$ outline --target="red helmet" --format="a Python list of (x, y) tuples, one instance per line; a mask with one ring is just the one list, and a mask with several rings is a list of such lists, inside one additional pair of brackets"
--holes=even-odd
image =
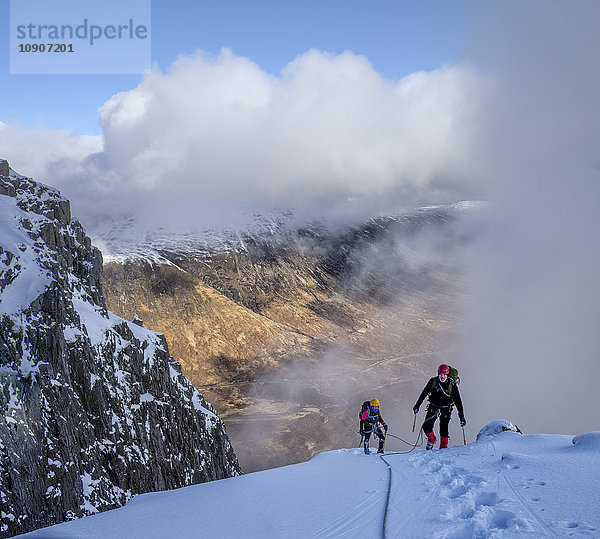
[(448, 365), (446, 364), (441, 364), (438, 368), (438, 374), (444, 374), (448, 375), (450, 371), (450, 369)]

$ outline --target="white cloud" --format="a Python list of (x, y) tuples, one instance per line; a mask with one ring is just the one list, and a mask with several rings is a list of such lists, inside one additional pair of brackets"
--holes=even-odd
[(82, 136), (73, 132), (48, 129), (30, 130), (12, 126), (0, 122), (0, 138), (1, 158), (9, 160), (12, 168), (23, 174), (56, 186), (61, 183), (58, 176), (48, 174), (49, 167), (53, 165), (58, 169), (63, 164), (68, 162), (69, 166), (80, 163), (91, 154), (102, 150), (102, 138), (98, 136)]
[[(600, 71), (598, 63), (590, 61), (599, 44), (596, 22), (600, 14), (600, 3), (585, 1), (575, 3), (534, 1), (497, 4), (487, 13), (499, 32), (480, 42), (480, 50), (488, 51), (485, 59), (496, 74), (493, 108), (485, 110), (486, 133), (478, 145), (487, 164), (485, 184), (496, 210), (466, 264), (480, 286), (479, 305), (473, 310), (470, 328), (456, 355), (457, 362), (468, 362), (473, 383), (465, 387), (466, 398), (473, 403), (473, 418), (480, 425), (497, 416), (509, 417), (527, 431), (570, 433), (599, 428), (593, 401), (597, 385), (595, 375), (598, 365), (600, 305), (600, 243), (597, 238), (600, 227), (600, 123)], [(488, 63), (494, 52), (497, 62)]]
[[(166, 74), (156, 71), (147, 74), (137, 88), (114, 95), (99, 111), (103, 135), (103, 149), (71, 136), (72, 149), (54, 144), (55, 151), (38, 153), (33, 171), (26, 159), (38, 149), (39, 132), (31, 133), (30, 151), (24, 158), (14, 147), (4, 154), (20, 169), (60, 188), (72, 199), (75, 211), (89, 225), (104, 212), (113, 217), (132, 211), (162, 224), (176, 215), (197, 215), (214, 209), (276, 205), (301, 207), (342, 206), (351, 197), (368, 200), (370, 204), (409, 204), (415, 199), (457, 198), (478, 194), (471, 149), (476, 128), (475, 117), (482, 94), (482, 83), (473, 70), (464, 65), (446, 67), (430, 72), (418, 72), (393, 83), (376, 72), (366, 58), (349, 52), (335, 55), (311, 49), (288, 64), (279, 76), (269, 75), (253, 62), (224, 49), (216, 58), (200, 52), (177, 59)], [(73, 174), (55, 165), (60, 159), (73, 163)]]

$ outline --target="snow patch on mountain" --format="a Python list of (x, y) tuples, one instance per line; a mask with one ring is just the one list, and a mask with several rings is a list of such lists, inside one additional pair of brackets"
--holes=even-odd
[[(43, 245), (34, 239), (41, 231), (44, 226), (48, 226), (51, 221), (47, 216), (23, 209), (31, 206), (31, 200), (37, 197), (41, 200), (59, 199), (58, 192), (50, 188), (42, 192), (42, 186), (32, 192), (28, 191), (15, 192), (15, 196), (0, 196), (0, 286), (2, 290), (0, 301), (0, 315), (13, 315), (23, 310), (48, 287), (52, 279)], [(10, 177), (18, 181), (21, 177), (11, 170)]]
[[(96, 245), (101, 249), (105, 262), (121, 262), (139, 260), (170, 265), (174, 265), (170, 253), (190, 255), (197, 259), (204, 259), (223, 253), (234, 251), (246, 251), (250, 243), (262, 242), (284, 241), (300, 229), (309, 230), (316, 234), (325, 230), (330, 226), (339, 229), (340, 223), (327, 223), (313, 220), (305, 223), (292, 209), (273, 209), (260, 212), (242, 212), (242, 216), (236, 222), (226, 226), (185, 231), (164, 228), (154, 229), (146, 228), (132, 218), (109, 222), (100, 225), (90, 231)], [(390, 216), (380, 216), (370, 220), (387, 219), (393, 221), (400, 221), (408, 218), (441, 212), (456, 216), (468, 214), (486, 205), (480, 201), (463, 201), (452, 204), (424, 206), (419, 208), (399, 211)], [(343, 225), (350, 229), (356, 218)]]
[(104, 223), (90, 230), (96, 244), (102, 251), (105, 262), (124, 262), (128, 260), (139, 260), (170, 265), (174, 265), (165, 255), (165, 253), (183, 253), (195, 255), (198, 259), (234, 250), (244, 250), (246, 241), (252, 238), (270, 238), (284, 231), (295, 221), (293, 211), (276, 209), (260, 213), (244, 211), (237, 222), (217, 228), (210, 227), (197, 230), (182, 230), (162, 228), (147, 228), (133, 218)]

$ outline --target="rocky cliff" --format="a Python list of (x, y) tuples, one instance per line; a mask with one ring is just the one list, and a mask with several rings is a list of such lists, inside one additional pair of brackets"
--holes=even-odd
[(1, 512), (0, 535), (9, 536), (122, 505), (135, 494), (173, 488), (239, 474), (239, 467), (222, 422), (213, 408), (181, 373), (180, 365), (170, 357), (164, 336), (116, 316), (106, 309), (101, 286), (102, 259), (79, 223), (71, 219), (69, 202), (53, 189), (14, 173), (5, 161), (0, 161), (0, 412), (0, 496)]

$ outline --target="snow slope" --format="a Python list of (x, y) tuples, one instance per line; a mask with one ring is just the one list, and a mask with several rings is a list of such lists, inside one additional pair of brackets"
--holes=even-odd
[(365, 537), (435, 538), (583, 536), (600, 537), (600, 431), (576, 436), (534, 434), (524, 435), (512, 431), (502, 432), (501, 426), (510, 423), (498, 421), (483, 429), (477, 442), (440, 451), (416, 450), (407, 454), (364, 455), (360, 449), (344, 449), (320, 454), (309, 462), (165, 492), (139, 495), (122, 508), (30, 533), (31, 537), (94, 538), (214, 537), (227, 538), (258, 537), (304, 538)]
[[(48, 257), (43, 253), (39, 243), (32, 238), (34, 232), (38, 232), (52, 221), (47, 217), (31, 211), (24, 210), (22, 206), (26, 203), (29, 193), (24, 194), (20, 196), (0, 196), (0, 262), (4, 263), (0, 268), (0, 290), (1, 294), (0, 303), (0, 315), (11, 315), (25, 310), (49, 285), (52, 280), (51, 272), (47, 268)], [(47, 190), (42, 194), (37, 194), (40, 199), (54, 198), (59, 200), (60, 195), (56, 190), (43, 186)], [(11, 171), (11, 176), (17, 178), (22, 177)]]

